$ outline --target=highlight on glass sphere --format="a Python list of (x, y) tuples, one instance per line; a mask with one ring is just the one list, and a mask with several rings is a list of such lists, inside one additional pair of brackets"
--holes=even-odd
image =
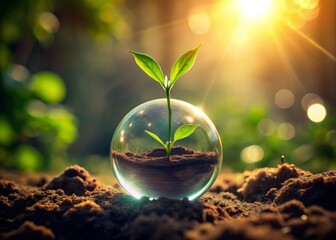
[(214, 182), (220, 171), (222, 159), (222, 149), (219, 136), (215, 127), (209, 118), (198, 108), (188, 103), (178, 100), (171, 99), (170, 93), (173, 86), (178, 79), (191, 68), (195, 60), (199, 46), (182, 55), (173, 65), (169, 78), (163, 75), (161, 68), (155, 60), (146, 54), (130, 51), (139, 67), (162, 86), (166, 94), (166, 99), (153, 100), (140, 105), (127, 114), (117, 127), (113, 136), (111, 146), (111, 156), (113, 172), (117, 180), (126, 191), (138, 199), (144, 196), (154, 199), (161, 197), (180, 199), (187, 198), (191, 200), (196, 198), (205, 192)]

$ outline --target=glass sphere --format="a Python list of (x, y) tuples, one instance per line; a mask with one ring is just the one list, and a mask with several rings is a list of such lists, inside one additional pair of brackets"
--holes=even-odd
[(178, 127), (185, 124), (197, 124), (198, 126), (192, 134), (185, 138), (175, 142), (171, 152), (171, 157), (167, 157), (166, 151), (160, 143), (146, 133), (145, 130), (155, 133), (165, 144), (168, 140), (169, 136), (168, 123), (169, 121), (167, 103), (167, 99), (157, 99), (141, 104), (129, 112), (120, 123), (116, 129), (111, 142), (111, 156), (113, 172), (120, 185), (129, 193), (137, 198), (144, 196), (154, 199), (161, 197), (177, 199), (187, 198), (191, 200), (196, 198), (202, 194), (210, 187), (217, 177), (221, 167), (222, 159), (222, 148), (220, 138), (215, 127), (209, 118), (198, 108), (188, 103), (179, 100), (171, 99), (172, 119), (172, 137)]

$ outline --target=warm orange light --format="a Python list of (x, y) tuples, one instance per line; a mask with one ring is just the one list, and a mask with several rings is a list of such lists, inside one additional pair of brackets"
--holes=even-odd
[(282, 18), (291, 28), (296, 29), (298, 29), (303, 28), (307, 21), (310, 21), (314, 19), (318, 16), (320, 11), (319, 0), (296, 0), (294, 1), (279, 1), (279, 8), (281, 5), (282, 14), (281, 12)]
[(252, 19), (256, 19), (264, 16), (268, 14), (271, 8), (272, 2), (272, 0), (252, 0), (254, 1), (248, 0), (239, 0), (238, 2), (238, 6), (242, 14), (246, 17)]

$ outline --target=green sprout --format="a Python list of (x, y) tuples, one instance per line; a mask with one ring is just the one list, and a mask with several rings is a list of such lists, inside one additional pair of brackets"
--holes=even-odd
[(172, 148), (175, 142), (179, 140), (183, 139), (189, 136), (197, 129), (198, 125), (196, 124), (186, 124), (179, 126), (176, 130), (174, 134), (174, 138), (172, 138), (172, 112), (170, 99), (171, 99), (170, 91), (178, 79), (188, 71), (190, 70), (194, 63), (200, 45), (195, 48), (185, 53), (180, 57), (176, 60), (172, 67), (170, 74), (170, 79), (166, 75), (165, 77), (159, 64), (149, 55), (133, 51), (129, 51), (134, 57), (136, 64), (148, 75), (153, 79), (159, 83), (165, 91), (167, 100), (168, 114), (168, 139), (166, 143), (161, 140), (162, 139), (152, 132), (145, 130), (145, 132), (163, 146), (166, 151), (168, 159), (170, 157)]

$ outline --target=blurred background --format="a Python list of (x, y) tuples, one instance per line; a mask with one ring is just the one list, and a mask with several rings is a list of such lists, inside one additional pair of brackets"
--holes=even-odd
[(283, 154), (286, 161), (304, 169), (316, 172), (335, 169), (336, 165), (336, 1), (332, 0), (212, 0), (208, 1), (194, 0), (179, 1), (149, 0), (57, 0), (5, 0), (0, 2), (0, 164), (2, 168), (29, 171), (59, 172), (66, 166), (76, 163), (85, 167), (95, 174), (105, 171), (107, 176), (111, 176), (109, 155), (111, 138), (117, 125), (126, 114), (137, 105), (150, 100), (164, 97), (164, 92), (137, 67), (127, 50), (131, 49), (151, 55), (160, 63), (165, 73), (169, 73), (173, 61), (183, 53), (202, 43), (195, 65), (174, 87), (171, 97), (186, 101), (201, 108), (212, 120), (221, 136), (224, 149), (223, 168), (238, 171), (265, 166), (275, 167)]

